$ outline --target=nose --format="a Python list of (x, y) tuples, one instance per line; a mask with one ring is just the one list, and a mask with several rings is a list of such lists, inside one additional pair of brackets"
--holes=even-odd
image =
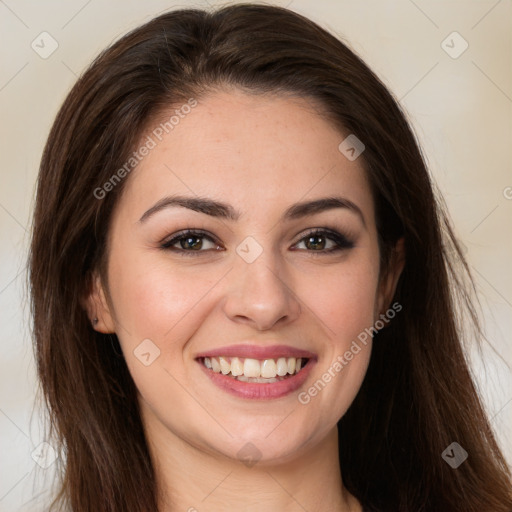
[(290, 276), (284, 271), (283, 267), (270, 250), (264, 250), (256, 260), (249, 264), (237, 255), (233, 270), (228, 275), (229, 283), (227, 287), (224, 308), (224, 312), (232, 321), (249, 325), (259, 330), (268, 330), (278, 325), (283, 326), (296, 320), (301, 312), (300, 300), (294, 291)]

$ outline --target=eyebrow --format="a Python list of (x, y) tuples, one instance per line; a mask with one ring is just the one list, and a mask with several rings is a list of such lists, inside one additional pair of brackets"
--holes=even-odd
[[(240, 217), (241, 213), (228, 204), (208, 198), (200, 197), (193, 197), (176, 195), (174, 196), (168, 196), (161, 199), (144, 213), (138, 221), (142, 223), (158, 212), (173, 207), (180, 207), (185, 208), (217, 218), (233, 221), (237, 221)], [(345, 198), (336, 196), (317, 199), (310, 201), (297, 203), (292, 205), (282, 214), (282, 221), (289, 221), (294, 220), (325, 211), (337, 208), (342, 208), (347, 209), (358, 215), (366, 227), (365, 218), (360, 208), (353, 202)]]

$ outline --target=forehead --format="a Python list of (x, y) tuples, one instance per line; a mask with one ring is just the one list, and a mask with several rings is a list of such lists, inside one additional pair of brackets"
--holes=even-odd
[[(179, 104), (171, 107), (150, 124), (141, 142), (153, 147), (132, 172), (124, 194), (133, 209), (140, 209), (168, 194), (175, 193), (213, 197), (228, 201), (242, 211), (247, 210), (281, 208), (290, 202), (332, 195), (345, 195), (373, 217), (373, 207), (370, 189), (361, 158), (351, 161), (337, 148), (349, 133), (343, 133), (323, 116), (318, 104), (310, 99), (290, 96), (251, 94), (234, 89), (227, 91), (217, 91), (201, 98), (195, 107), (181, 109)], [(173, 123), (168, 122), (174, 114)]]

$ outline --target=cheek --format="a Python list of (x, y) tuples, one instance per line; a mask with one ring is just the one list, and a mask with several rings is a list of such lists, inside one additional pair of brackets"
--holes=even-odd
[(320, 422), (330, 427), (343, 416), (355, 397), (364, 379), (371, 354), (372, 340), (372, 327), (375, 321), (374, 313), (378, 280), (378, 266), (373, 259), (362, 255), (349, 265), (338, 267), (327, 279), (325, 275), (310, 276), (304, 281), (305, 287), (303, 293), (315, 315), (320, 321), (316, 323), (323, 330), (325, 345), (323, 356), (318, 362), (317, 378), (310, 387), (305, 389), (299, 397), (299, 402), (309, 407), (320, 418)]
[(361, 260), (354, 265), (336, 268), (328, 275), (313, 275), (304, 280), (301, 295), (306, 298), (305, 302), (314, 312), (324, 326), (326, 335), (341, 348), (355, 338), (364, 329), (373, 325), (375, 308), (378, 274), (378, 269), (373, 262)]
[(309, 414), (317, 417), (318, 425), (327, 432), (331, 428), (343, 417), (355, 398), (365, 377), (371, 355), (372, 343), (371, 328), (374, 322), (375, 280), (368, 278), (368, 274), (353, 274), (349, 277), (341, 275), (338, 280), (334, 280), (323, 294), (317, 293), (311, 300), (318, 299), (317, 311), (324, 326), (324, 348), (318, 362), (315, 374), (308, 387), (302, 389), (298, 397), (299, 403), (303, 405)]
[(177, 402), (182, 410), (187, 405), (175, 400), (181, 395), (180, 382), (184, 382), (187, 377), (184, 361), (189, 340), (200, 325), (208, 307), (208, 293), (223, 274), (218, 272), (201, 273), (191, 267), (186, 270), (174, 268), (165, 262), (148, 262), (148, 259), (138, 261), (136, 257), (118, 260), (111, 270), (111, 290), (115, 311), (118, 338), (129, 370), (141, 396), (149, 404), (154, 404), (157, 409)]
[(164, 261), (152, 261), (148, 258), (138, 258), (134, 255), (130, 258), (120, 258), (111, 267), (111, 287), (112, 300), (115, 305), (115, 315), (119, 330), (120, 341), (124, 351), (132, 351), (145, 339), (150, 339), (160, 348), (162, 357), (168, 355), (175, 357), (177, 352), (181, 350), (200, 324), (200, 316), (205, 316), (205, 308), (209, 308), (208, 294), (223, 275), (222, 270), (210, 268), (207, 273), (191, 266), (185, 269)]

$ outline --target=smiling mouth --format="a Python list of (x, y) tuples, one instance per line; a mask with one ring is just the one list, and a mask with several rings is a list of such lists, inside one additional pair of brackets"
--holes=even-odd
[(261, 360), (249, 358), (227, 357), (218, 356), (220, 357), (202, 357), (199, 360), (206, 368), (215, 373), (222, 374), (235, 380), (250, 383), (265, 383), (269, 384), (285, 380), (297, 374), (302, 370), (309, 360), (306, 358), (284, 357), (273, 359), (267, 359)]

